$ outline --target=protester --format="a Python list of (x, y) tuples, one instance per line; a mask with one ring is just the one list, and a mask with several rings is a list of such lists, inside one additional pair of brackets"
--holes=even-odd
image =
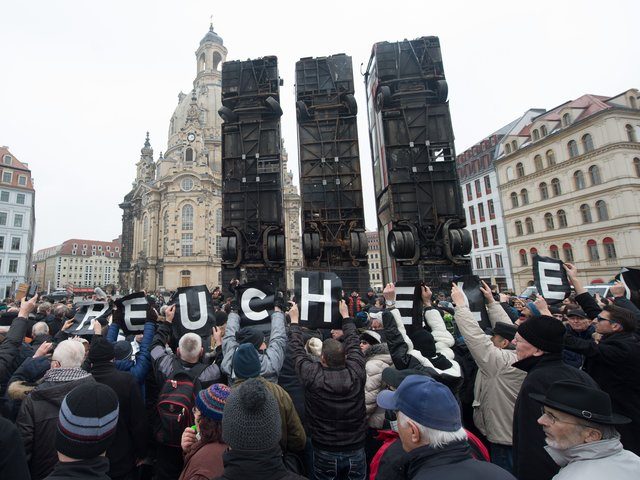
[(552, 384), (546, 394), (528, 394), (531, 398), (543, 405), (542, 414), (538, 420), (545, 434), (547, 445), (545, 449), (551, 457), (561, 468), (553, 480), (600, 480), (604, 478), (619, 480), (628, 480), (637, 479), (640, 468), (640, 457), (629, 451), (623, 449), (616, 427), (628, 423), (630, 419), (612, 412), (611, 400), (607, 394), (599, 389), (590, 387), (578, 382), (568, 381), (559, 381)]
[(515, 404), (513, 422), (513, 451), (514, 473), (519, 480), (550, 480), (558, 471), (558, 467), (544, 451), (544, 436), (537, 424), (537, 403), (529, 397), (530, 393), (545, 393), (554, 382), (561, 380), (574, 380), (596, 388), (596, 383), (585, 373), (562, 362), (562, 351), (565, 329), (562, 323), (548, 315), (548, 309), (543, 311), (544, 315), (532, 317), (519, 326), (515, 338), (517, 361), (513, 365), (527, 373), (522, 385)]
[(510, 348), (511, 341), (515, 336), (516, 328), (500, 304), (496, 302), (489, 287), (483, 281), (481, 290), (487, 303), (488, 316), (492, 326), (491, 337), (485, 335), (465, 301), (466, 297), (462, 290), (454, 283), (452, 289), (451, 297), (455, 305), (455, 321), (473, 358), (478, 366), (478, 371), (475, 379), (473, 420), (475, 425), (490, 443), (491, 460), (508, 471), (513, 469), (512, 441), (513, 427), (513, 412), (518, 393), (526, 374), (512, 365), (517, 361), (516, 352)]
[(95, 385), (84, 384), (74, 388), (64, 397), (57, 421), (55, 437), (55, 448), (57, 452), (58, 462), (53, 470), (46, 480), (66, 480), (70, 479), (97, 480), (108, 480), (113, 479), (106, 473), (109, 469), (109, 460), (104, 455), (114, 441), (116, 434), (119, 411), (117, 396), (109, 386), (99, 384)]
[[(591, 340), (593, 334), (596, 330), (591, 321), (583, 310), (579, 309), (568, 310), (566, 315), (567, 321), (565, 325), (566, 333), (566, 337), (575, 337), (586, 340)], [(568, 364), (577, 368), (581, 368), (583, 365), (585, 357), (579, 353), (575, 352), (568, 348), (564, 348), (563, 353), (563, 361)]]
[(11, 323), (8, 333), (4, 340), (0, 345), (0, 394), (3, 394), (8, 381), (12, 374), (18, 366), (18, 355), (21, 344), (29, 326), (28, 317), (31, 312), (35, 309), (38, 296), (36, 295), (28, 301), (23, 301), (17, 314)]
[(320, 362), (312, 361), (305, 351), (302, 331), (298, 325), (299, 313), (295, 305), (288, 311), (291, 321), (290, 340), (293, 359), (298, 376), (305, 389), (305, 407), (308, 429), (313, 448), (313, 475), (316, 480), (335, 479), (348, 479), (353, 480), (364, 479), (366, 474), (366, 464), (364, 446), (366, 430), (366, 416), (364, 390), (366, 378), (364, 357), (359, 347), (359, 338), (345, 302), (341, 301), (339, 305), (340, 313), (343, 319), (342, 328), (344, 335), (343, 343), (333, 339), (324, 340)]
[(446, 386), (427, 376), (409, 375), (400, 385), (396, 392), (384, 391), (378, 395), (378, 404), (385, 409), (397, 411), (398, 419), (397, 428), (404, 451), (408, 453), (408, 460), (404, 467), (404, 479), (435, 479), (442, 480), (467, 478), (477, 480), (488, 480), (515, 479), (512, 475), (495, 465), (473, 459), (471, 455), (466, 433), (462, 426), (459, 406), (454, 396)]
[(377, 429), (382, 429), (384, 422), (384, 411), (377, 406), (376, 399), (378, 394), (384, 387), (382, 379), (382, 372), (387, 368), (393, 364), (386, 342), (382, 342), (381, 336), (378, 332), (372, 331), (365, 331), (360, 336), (360, 347), (364, 354), (365, 359), (366, 382), (364, 387), (365, 393), (365, 404), (367, 416), (367, 421), (370, 428)]
[(195, 425), (186, 429), (182, 434), (181, 445), (185, 458), (185, 464), (179, 480), (208, 480), (222, 474), (224, 469), (222, 457), (227, 448), (222, 439), (222, 422), (224, 406), (230, 393), (229, 387), (222, 384), (214, 384), (205, 390), (201, 390), (196, 398), (195, 417)]
[(228, 375), (230, 385), (235, 381), (235, 376), (232, 370), (232, 364), (233, 354), (241, 343), (251, 343), (260, 352), (261, 376), (270, 381), (276, 382), (284, 361), (286, 342), (285, 317), (281, 309), (276, 306), (271, 317), (271, 330), (268, 347), (266, 344), (264, 335), (259, 329), (250, 327), (240, 328), (240, 316), (235, 312), (231, 312), (228, 316), (226, 329), (224, 334), (222, 347), (223, 357), (221, 368)]
[(42, 380), (25, 399), (22, 404), (16, 422), (24, 444), (26, 456), (28, 461), (32, 480), (40, 480), (46, 477), (52, 470), (57, 460), (54, 440), (56, 436), (56, 425), (59, 411), (65, 396), (76, 387), (85, 383), (95, 388), (97, 384), (92, 376), (80, 368), (83, 361), (85, 353), (83, 345), (78, 341), (69, 339), (62, 342), (55, 348), (51, 360), (51, 368), (47, 371)]
[(137, 464), (146, 456), (147, 448), (147, 431), (148, 425), (144, 403), (136, 379), (128, 373), (117, 370), (115, 364), (115, 352), (114, 345), (99, 335), (94, 335), (89, 352), (90, 372), (98, 383), (109, 386), (117, 395), (119, 407), (119, 415), (114, 443), (107, 449), (107, 457), (109, 461), (109, 477), (113, 480), (127, 480), (132, 478)]
[(24, 446), (14, 423), (0, 416), (0, 479), (11, 479), (30, 480), (30, 474), (24, 450)]
[(257, 379), (249, 379), (234, 389), (226, 400), (222, 421), (222, 440), (231, 448), (223, 455), (224, 473), (217, 479), (224, 480), (293, 480), (305, 478), (287, 470), (282, 459), (280, 447), (281, 423), (277, 401), (266, 387), (264, 382)]

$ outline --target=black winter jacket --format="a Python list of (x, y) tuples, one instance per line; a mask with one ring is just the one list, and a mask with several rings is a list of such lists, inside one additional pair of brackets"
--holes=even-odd
[(19, 365), (18, 360), (18, 353), (27, 330), (29, 326), (28, 320), (22, 317), (16, 317), (13, 321), (5, 339), (0, 345), (0, 394), (2, 394), (10, 377)]
[(637, 336), (631, 333), (620, 332), (604, 335), (599, 342), (573, 337), (565, 337), (565, 348), (585, 356), (583, 368), (599, 385), (601, 389), (610, 395), (614, 412), (632, 418), (632, 423), (615, 426), (619, 432), (624, 448), (640, 456), (640, 384), (638, 380), (640, 373), (640, 341)]
[(355, 450), (363, 447), (367, 429), (364, 388), (366, 380), (365, 359), (359, 347), (359, 339), (353, 319), (345, 319), (343, 323), (344, 338), (343, 342), (346, 359), (345, 367), (339, 368), (324, 367), (321, 363), (313, 360), (305, 352), (302, 329), (297, 325), (292, 325), (290, 331), (290, 342), (293, 361), (299, 378), (305, 389), (305, 409), (307, 426), (313, 445), (322, 450), (333, 451)]
[(101, 456), (92, 459), (76, 461), (77, 462), (59, 462), (50, 475), (46, 477), (46, 480), (111, 480), (107, 473), (109, 466), (109, 460), (105, 457)]
[(219, 480), (297, 480), (306, 478), (288, 471), (285, 467), (282, 459), (280, 446), (271, 449), (260, 451), (229, 450), (223, 454), (224, 474), (216, 479)]
[(459, 480), (463, 479), (484, 480), (515, 480), (515, 477), (508, 472), (494, 464), (473, 459), (471, 455), (471, 450), (467, 441), (462, 441), (449, 444), (440, 449), (434, 449), (428, 446), (420, 447), (408, 453), (409, 458), (405, 468), (405, 474), (404, 478), (414, 480)]
[(118, 371), (113, 362), (92, 364), (91, 372), (96, 381), (112, 388), (118, 396), (119, 408), (119, 414), (116, 433), (114, 440), (107, 451), (107, 457), (110, 463), (109, 476), (114, 477), (124, 476), (132, 472), (135, 468), (135, 460), (146, 457), (147, 437), (147, 422), (145, 406), (137, 381), (134, 376), (126, 372)]
[(0, 417), (0, 479), (12, 479), (29, 480), (30, 476), (23, 445), (17, 429), (15, 425), (7, 419)]
[(529, 397), (530, 393), (546, 394), (552, 383), (561, 380), (575, 380), (597, 388), (596, 382), (584, 372), (568, 365), (564, 364), (560, 353), (549, 353), (538, 357), (531, 357), (515, 362), (514, 366), (528, 373), (523, 382), (515, 404), (513, 420), (513, 457), (514, 475), (520, 480), (548, 480), (558, 473), (559, 467), (551, 458), (543, 448), (546, 444), (544, 432), (537, 421), (541, 414), (541, 405)]
[(26, 397), (19, 412), (16, 423), (23, 440), (32, 480), (41, 480), (51, 472), (58, 460), (55, 444), (56, 431), (59, 411), (64, 397), (75, 387), (86, 382), (95, 383), (93, 377), (89, 376), (78, 380), (66, 382), (46, 382), (41, 384)]

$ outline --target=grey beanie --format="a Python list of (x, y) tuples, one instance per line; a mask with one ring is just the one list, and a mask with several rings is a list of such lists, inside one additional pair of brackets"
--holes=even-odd
[(260, 379), (252, 377), (233, 389), (225, 404), (222, 422), (223, 440), (228, 446), (235, 450), (249, 450), (254, 451), (270, 449), (278, 445), (282, 434), (281, 420), (277, 400)]

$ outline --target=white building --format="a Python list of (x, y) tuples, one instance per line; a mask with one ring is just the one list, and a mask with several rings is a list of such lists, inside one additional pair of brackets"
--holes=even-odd
[[(378, 233), (377, 231), (368, 231), (366, 232), (368, 243), (368, 259), (370, 286), (380, 293), (384, 287), (382, 273), (382, 268), (380, 252), (380, 243)], [(359, 292), (364, 296), (367, 292)]]
[(19, 161), (9, 152), (8, 147), (4, 146), (0, 148), (0, 252), (0, 294), (3, 298), (11, 296), (18, 284), (28, 282), (32, 274), (31, 261), (35, 228), (35, 193), (30, 171), (27, 164)]

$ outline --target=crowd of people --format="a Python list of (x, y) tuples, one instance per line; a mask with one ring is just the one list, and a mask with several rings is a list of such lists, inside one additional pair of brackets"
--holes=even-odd
[(383, 292), (351, 293), (338, 302), (342, 328), (315, 331), (302, 325), (296, 302), (276, 302), (266, 331), (255, 326), (242, 326), (233, 292), (214, 288), (215, 324), (209, 338), (189, 332), (175, 339), (176, 305), (165, 305), (160, 296), (139, 335), (125, 336), (117, 323), (107, 319), (93, 322), (93, 335), (73, 335), (75, 305), (65, 302), (51, 303), (34, 298), (0, 305), (0, 479), (110, 479), (114, 480), (309, 479), (323, 480), (450, 479), (586, 480), (607, 477), (618, 480), (638, 478), (640, 458), (640, 309), (628, 298), (624, 285), (617, 283), (611, 288), (612, 298), (594, 298), (583, 288), (574, 265), (564, 265), (575, 292), (560, 305), (551, 305), (540, 295), (524, 300), (500, 292), (483, 282), (481, 288), (490, 327), (483, 328), (462, 290), (452, 283), (450, 292), (433, 294), (428, 285), (417, 284), (409, 323), (397, 307), (395, 286), (388, 283)]

